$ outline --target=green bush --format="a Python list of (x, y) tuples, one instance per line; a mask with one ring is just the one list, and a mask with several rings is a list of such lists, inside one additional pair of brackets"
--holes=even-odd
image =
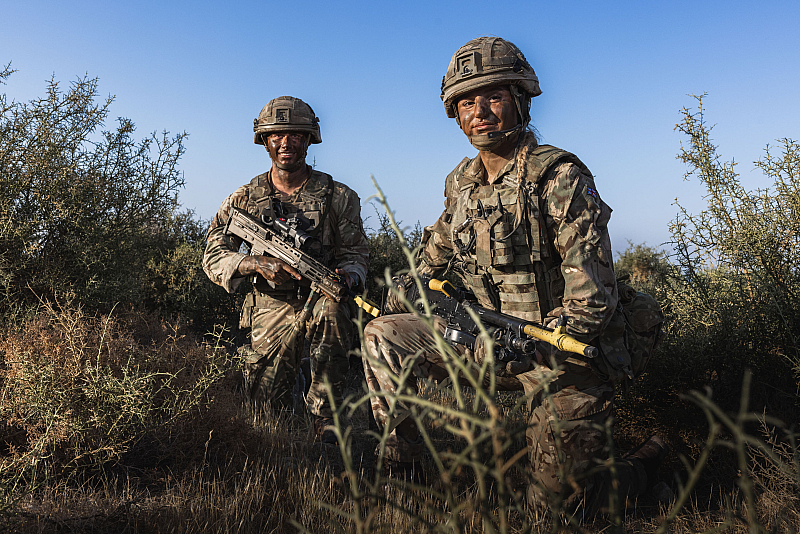
[(387, 214), (376, 209), (378, 224), (378, 229), (368, 228), (368, 238), (370, 250), (370, 259), (366, 284), (368, 294), (377, 302), (384, 292), (386, 268), (393, 275), (408, 270), (408, 263), (403, 249), (404, 241), (406, 246), (412, 250), (420, 245), (422, 234), (422, 229), (418, 221), (412, 231), (401, 227), (399, 223), (393, 227)]
[(728, 396), (735, 402), (744, 369), (752, 369), (754, 374), (754, 400), (761, 404), (768, 402), (796, 403), (800, 373), (800, 300), (796, 297), (800, 291), (800, 240), (800, 145), (789, 139), (782, 139), (779, 154), (768, 146), (762, 159), (754, 163), (772, 183), (767, 187), (750, 191), (743, 186), (735, 169), (736, 163), (722, 161), (710, 137), (712, 128), (705, 121), (702, 96), (698, 96), (698, 110), (682, 109), (683, 118), (676, 128), (688, 137), (688, 145), (682, 146), (679, 157), (688, 167), (686, 178), (696, 178), (706, 187), (707, 208), (694, 215), (679, 205), (679, 212), (670, 227), (674, 252), (671, 258), (680, 274), (669, 286), (671, 336), (665, 347), (696, 375), (686, 383), (696, 385), (696, 379), (717, 385), (721, 397)]
[(228, 330), (233, 331), (238, 327), (238, 313), (246, 290), (231, 295), (209, 280), (202, 267), (202, 259), (205, 248), (205, 232), (209, 223), (194, 218), (192, 211), (179, 214), (170, 220), (169, 231), (163, 237), (160, 245), (148, 259), (141, 277), (143, 302), (147, 309), (156, 311), (167, 317), (179, 316), (185, 319), (196, 332), (204, 334), (213, 330), (215, 325), (225, 325)]
[[(177, 196), (185, 181), (177, 165), (184, 151), (185, 132), (172, 137), (166, 132), (135, 141), (133, 121), (118, 118), (116, 130), (102, 130), (114, 97), (98, 101), (98, 80), (83, 78), (73, 82), (65, 92), (53, 78), (48, 84), (46, 96), (27, 103), (9, 102), (5, 94), (0, 95), (0, 299), (4, 300), (3, 315), (8, 319), (51, 298), (70, 299), (88, 309), (107, 311), (117, 303), (141, 306), (168, 316), (184, 316), (201, 334), (212, 330), (214, 324), (229, 324), (239, 301), (219, 290), (205, 277), (201, 265), (207, 222), (197, 218), (192, 210), (180, 211)], [(2, 84), (13, 72), (8, 65), (0, 74)]]

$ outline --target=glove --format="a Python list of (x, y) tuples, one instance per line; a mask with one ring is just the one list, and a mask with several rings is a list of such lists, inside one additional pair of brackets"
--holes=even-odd
[[(513, 361), (504, 362), (495, 360), (495, 372), (497, 376), (504, 377), (512, 377), (533, 370), (537, 364), (536, 354), (517, 354), (517, 356)], [(475, 361), (480, 365), (486, 357), (488, 350), (488, 341), (486, 336), (480, 335), (476, 340), (473, 355)], [(498, 346), (494, 343), (494, 347)]]
[(253, 274), (260, 274), (263, 278), (276, 284), (281, 284), (293, 279), (299, 280), (303, 277), (292, 267), (280, 259), (261, 255), (257, 256), (247, 255), (241, 262), (237, 270), (240, 275), (247, 276)]
[(392, 284), (393, 288), (389, 289), (382, 315), (402, 313), (406, 313), (410, 311), (406, 307), (401, 298), (406, 296), (410, 287), (414, 284), (414, 280), (409, 274), (392, 277)]

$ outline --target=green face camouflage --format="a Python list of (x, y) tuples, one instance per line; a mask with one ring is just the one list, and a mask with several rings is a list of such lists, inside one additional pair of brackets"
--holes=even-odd
[(529, 111), (530, 99), (541, 94), (538, 78), (523, 54), (513, 43), (497, 37), (482, 37), (470, 41), (460, 48), (451, 58), (447, 71), (442, 80), (441, 97), (448, 117), (458, 119), (455, 105), (459, 97), (481, 87), (493, 85), (507, 85), (513, 87), (522, 124), (526, 126), (530, 119)]
[(292, 131), (310, 134), (310, 144), (317, 144), (322, 142), (318, 119), (310, 106), (300, 99), (289, 96), (283, 96), (271, 100), (261, 111), (258, 118), (254, 120), (254, 144), (265, 144), (265, 137), (271, 133)]

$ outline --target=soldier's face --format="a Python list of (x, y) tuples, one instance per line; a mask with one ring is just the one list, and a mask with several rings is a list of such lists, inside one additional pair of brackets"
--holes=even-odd
[(270, 134), (267, 138), (267, 149), (272, 160), (279, 168), (290, 170), (299, 166), (304, 162), (307, 148), (307, 135), (299, 132), (278, 132)]
[(469, 137), (474, 135), (487, 134), (494, 131), (505, 131), (518, 125), (518, 115), (514, 99), (507, 86), (490, 86), (477, 89), (466, 94), (457, 101), (457, 109), (460, 125), (465, 134)]

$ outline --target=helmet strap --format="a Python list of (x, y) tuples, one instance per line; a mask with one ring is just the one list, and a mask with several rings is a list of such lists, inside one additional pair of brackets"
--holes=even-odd
[(507, 130), (492, 132), (485, 134), (474, 135), (469, 137), (469, 140), (472, 145), (479, 150), (491, 150), (501, 145), (511, 138), (520, 134), (523, 128), (521, 124), (517, 124), (519, 125)]
[(531, 101), (530, 97), (527, 97), (525, 92), (520, 89), (518, 85), (512, 84), (509, 89), (514, 99), (518, 113), (519, 122), (523, 127), (523, 129), (526, 128), (530, 121), (530, 105)]

